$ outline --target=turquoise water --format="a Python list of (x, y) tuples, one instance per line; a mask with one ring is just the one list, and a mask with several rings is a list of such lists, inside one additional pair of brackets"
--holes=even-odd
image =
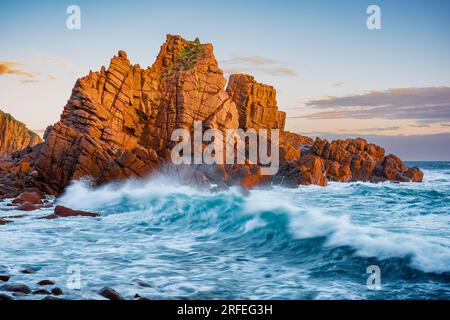
[[(73, 208), (102, 212), (101, 218), (80, 217), (52, 220), (34, 219), (52, 212), (52, 208), (39, 210), (0, 228), (0, 271), (13, 275), (14, 281), (33, 284), (42, 279), (54, 279), (65, 292), (65, 299), (99, 299), (97, 291), (106, 285), (130, 299), (137, 293), (152, 299), (389, 299), (450, 299), (450, 162), (407, 163), (421, 167), (425, 173), (424, 183), (352, 183), (348, 184), (332, 183), (327, 187), (301, 186), (297, 189), (274, 188), (270, 190), (255, 190), (246, 195), (235, 189), (215, 193), (178, 185), (166, 177), (156, 177), (144, 182), (129, 181), (124, 184), (93, 189), (85, 182), (76, 182), (58, 202)], [(368, 275), (365, 269), (370, 265), (379, 265), (381, 272), (381, 290), (369, 290), (366, 284)], [(70, 284), (73, 269), (80, 272), (80, 287), (74, 288)], [(18, 271), (24, 267), (37, 269), (35, 274), (22, 274)], [(5, 211), (6, 202), (0, 208), (0, 216), (13, 215), (15, 211)]]

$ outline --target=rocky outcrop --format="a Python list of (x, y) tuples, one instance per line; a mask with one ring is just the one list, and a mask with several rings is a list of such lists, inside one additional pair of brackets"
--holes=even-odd
[[(156, 171), (176, 175), (191, 183), (198, 185), (216, 184), (220, 186), (239, 184), (247, 188), (273, 183), (288, 185), (309, 184), (326, 185), (329, 180), (346, 182), (351, 181), (421, 181), (423, 175), (418, 168), (406, 168), (399, 158), (384, 155), (384, 149), (361, 139), (338, 140), (330, 142), (318, 138), (314, 141), (307, 137), (284, 131), (286, 113), (278, 110), (275, 88), (259, 83), (252, 76), (240, 74), (231, 75), (226, 88), (226, 80), (215, 58), (212, 44), (202, 44), (199, 40), (189, 41), (179, 36), (168, 35), (153, 65), (145, 69), (131, 63), (123, 50), (111, 59), (109, 66), (77, 80), (59, 121), (46, 129), (43, 143), (14, 154), (11, 160), (0, 162), (0, 197), (15, 197), (26, 188), (35, 187), (43, 192), (58, 195), (72, 180), (88, 177), (98, 184), (130, 177), (144, 177)], [(280, 170), (274, 177), (262, 175), (260, 163), (253, 163), (247, 159), (245, 163), (232, 165), (198, 165), (176, 166), (170, 164), (171, 136), (175, 129), (193, 130), (195, 121), (201, 121), (204, 129), (212, 128), (224, 131), (228, 129), (280, 129)]]
[(239, 127), (239, 121), (236, 105), (229, 97), (224, 88), (226, 83), (223, 73), (218, 67), (211, 44), (202, 44), (198, 41), (188, 41), (178, 36), (169, 35), (153, 65), (146, 69), (131, 64), (125, 52), (121, 51), (112, 59), (108, 68), (102, 68), (100, 72), (92, 72), (87, 76), (78, 80), (59, 122), (47, 130), (44, 142), (33, 165), (41, 180), (51, 184), (56, 191), (61, 191), (71, 180), (86, 176), (94, 177), (97, 183), (101, 183), (126, 178), (131, 176), (142, 177), (154, 171), (158, 165), (166, 160), (171, 141), (171, 135), (174, 130), (180, 128), (192, 128), (194, 121), (201, 120), (207, 127), (222, 129)]
[(255, 81), (253, 76), (242, 74), (232, 74), (229, 79), (227, 91), (230, 97), (237, 105), (239, 112), (239, 128), (270, 129), (279, 129), (284, 130), (285, 124), (286, 113), (278, 110), (276, 99), (276, 90), (271, 86), (259, 83)]
[(331, 180), (343, 182), (356, 181), (364, 181), (377, 182), (391, 180), (402, 182), (422, 182), (423, 174), (417, 167), (407, 168), (399, 158), (393, 155), (385, 156), (385, 149), (360, 138), (356, 139), (335, 140), (331, 142), (317, 138), (311, 148), (312, 153), (322, 158), (325, 162), (325, 169), (327, 178)]
[(35, 146), (37, 144), (41, 143), (41, 138), (35, 133), (30, 130), (22, 123), (13, 118), (9, 113), (5, 113), (0, 110), (0, 160), (10, 157), (12, 153), (22, 150), (26, 148)]

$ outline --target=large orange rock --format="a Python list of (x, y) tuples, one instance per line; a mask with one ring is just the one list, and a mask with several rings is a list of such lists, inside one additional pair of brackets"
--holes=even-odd
[(45, 136), (45, 141), (34, 166), (41, 180), (45, 181), (60, 192), (72, 180), (86, 176), (94, 178), (96, 183), (101, 183), (133, 176), (142, 177), (154, 171), (165, 159), (168, 150), (173, 143), (170, 138), (173, 131), (180, 128), (192, 128), (195, 121), (203, 121), (206, 128), (216, 128), (222, 130), (239, 127), (239, 116), (237, 108), (225, 90), (226, 81), (222, 72), (218, 67), (211, 44), (201, 44), (198, 40), (188, 41), (178, 36), (168, 35), (154, 64), (146, 69), (131, 64), (125, 52), (121, 51), (112, 59), (108, 68), (104, 68), (78, 80), (59, 122), (50, 128)]
[[(284, 131), (286, 114), (278, 109), (275, 88), (258, 82), (252, 76), (240, 74), (230, 76), (228, 85), (214, 55), (212, 44), (202, 44), (199, 40), (189, 41), (179, 36), (168, 35), (153, 65), (145, 69), (130, 62), (125, 51), (121, 50), (111, 60), (108, 67), (104, 67), (77, 80), (59, 121), (46, 129), (43, 143), (16, 152), (6, 161), (0, 162), (0, 197), (16, 197), (27, 188), (33, 186), (44, 192), (57, 195), (73, 180), (87, 177), (97, 184), (133, 177), (144, 177), (156, 171), (163, 171), (198, 185), (216, 184), (220, 186), (240, 184), (247, 188), (255, 187), (273, 182), (286, 185), (311, 184), (326, 185), (328, 180), (345, 182), (352, 181), (422, 181), (423, 173), (417, 168), (406, 168), (399, 158), (385, 155), (384, 149), (363, 139), (348, 139), (329, 142), (319, 138), (315, 140), (293, 133)], [(203, 130), (212, 128), (224, 131), (228, 129), (277, 129), (281, 131), (279, 143), (280, 170), (274, 177), (261, 175), (261, 163), (253, 163), (247, 158), (244, 163), (233, 165), (200, 165), (180, 166), (170, 165), (170, 151), (175, 143), (170, 138), (175, 129), (192, 130), (196, 121), (202, 121)]]

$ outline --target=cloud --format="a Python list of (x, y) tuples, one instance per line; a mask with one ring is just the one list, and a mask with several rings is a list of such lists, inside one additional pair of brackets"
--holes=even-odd
[[(376, 127), (366, 128), (358, 129), (358, 131), (367, 132), (372, 132), (389, 131), (395, 131), (401, 129), (401, 127), (399, 126), (390, 126), (386, 127)], [(346, 130), (342, 130), (340, 131), (347, 132), (347, 130)]]
[(450, 121), (450, 87), (419, 87), (417, 88), (396, 88), (383, 91), (372, 91), (364, 94), (341, 97), (328, 97), (323, 99), (310, 101), (306, 104), (308, 106), (320, 109), (331, 109), (324, 111), (316, 112), (303, 117), (310, 119), (370, 119), (374, 118), (397, 119), (409, 119), (421, 121), (426, 123), (431, 122), (435, 122)]
[(294, 76), (297, 74), (295, 70), (282, 65), (280, 61), (273, 59), (255, 55), (250, 56), (246, 56), (236, 57), (229, 59), (221, 61), (221, 65), (224, 66), (223, 70), (227, 73), (231, 74), (234, 73), (265, 74), (276, 76)]
[(221, 61), (223, 62), (221, 63), (228, 64), (243, 64), (241, 63), (256, 65), (272, 65), (277, 64), (280, 62), (277, 60), (268, 58), (260, 56), (254, 55), (252, 56), (247, 56), (237, 57), (230, 59)]
[(30, 61), (30, 62), (34, 64), (45, 65), (54, 65), (70, 72), (75, 72), (79, 71), (73, 63), (63, 58), (51, 55), (46, 55), (38, 54), (33, 57)]
[(19, 82), (25, 84), (32, 83), (36, 83), (39, 81), (35, 79), (21, 79), (23, 80), (19, 80)]
[(9, 74), (17, 75), (22, 76), (29, 78), (35, 78), (36, 76), (34, 73), (26, 71), (20, 68), (18, 68), (18, 66), (22, 66), (22, 63), (15, 61), (0, 61), (0, 75)]

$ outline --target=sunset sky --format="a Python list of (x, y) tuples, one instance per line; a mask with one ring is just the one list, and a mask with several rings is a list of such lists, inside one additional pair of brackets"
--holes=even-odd
[[(363, 0), (335, 1), (157, 1), (15, 1), (1, 0), (0, 8), (0, 109), (10, 113), (33, 129), (40, 131), (58, 120), (76, 79), (109, 63), (110, 58), (120, 49), (125, 50), (132, 63), (138, 63), (143, 67), (152, 64), (167, 33), (179, 34), (188, 39), (199, 37), (201, 41), (213, 43), (216, 57), (225, 73), (244, 72), (254, 75), (258, 81), (273, 85), (277, 90), (278, 107), (288, 113), (287, 130), (312, 136), (321, 135), (329, 138), (362, 136), (409, 160), (450, 160), (450, 0), (414, 1), (367, 1)], [(66, 26), (66, 8), (73, 3), (81, 8), (81, 30), (69, 30)], [(381, 9), (381, 30), (369, 30), (366, 26), (367, 6), (376, 3)]]

